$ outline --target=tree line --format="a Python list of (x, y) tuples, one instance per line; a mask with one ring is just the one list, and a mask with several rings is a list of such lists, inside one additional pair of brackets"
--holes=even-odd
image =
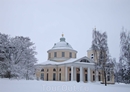
[(107, 33), (105, 32), (101, 33), (101, 32), (95, 29), (93, 30), (92, 45), (91, 47), (94, 51), (94, 55), (98, 61), (99, 62), (95, 63), (95, 67), (98, 71), (98, 69), (102, 69), (103, 73), (103, 77), (104, 79), (105, 85), (107, 85), (106, 78), (107, 74), (108, 76), (110, 71), (114, 76), (115, 78), (115, 82), (128, 83), (130, 83), (130, 32), (126, 30), (123, 29), (125, 28), (123, 28), (120, 34), (120, 54), (119, 61), (116, 61), (116, 59), (111, 57), (111, 55), (110, 55), (108, 46), (107, 41)]

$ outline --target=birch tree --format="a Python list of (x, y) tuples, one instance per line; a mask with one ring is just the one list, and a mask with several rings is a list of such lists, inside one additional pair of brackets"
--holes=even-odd
[(100, 32), (95, 29), (94, 28), (93, 33), (92, 48), (94, 52), (94, 57), (95, 55), (96, 60), (98, 60), (96, 64), (96, 68), (98, 69), (102, 69), (104, 75), (103, 75), (105, 82), (105, 87), (107, 85), (106, 80), (106, 63), (109, 59), (109, 53), (107, 43), (107, 36), (106, 32), (100, 33), (102, 32)]

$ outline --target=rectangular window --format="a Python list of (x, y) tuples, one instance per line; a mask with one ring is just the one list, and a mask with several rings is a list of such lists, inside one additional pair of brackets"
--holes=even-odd
[(71, 59), (72, 57), (72, 53), (70, 51), (69, 56)]
[(57, 57), (57, 52), (54, 52), (54, 57)]
[(56, 80), (56, 75), (57, 74), (53, 73), (53, 80)]
[(100, 82), (101, 80), (101, 78), (99, 74), (98, 79)]
[(62, 52), (62, 57), (65, 57), (65, 52)]
[(110, 81), (110, 76), (107, 76), (107, 81)]
[(93, 75), (93, 81), (95, 81), (95, 75)]
[(93, 57), (90, 58), (93, 60)]
[(59, 81), (61, 81), (61, 73), (59, 73)]
[(41, 80), (44, 80), (44, 73), (41, 73)]
[(85, 74), (85, 81), (87, 81), (87, 74)]
[(51, 53), (49, 53), (49, 58), (51, 58)]
[(47, 82), (48, 80), (48, 72), (47, 74)]
[(76, 55), (75, 53), (75, 57), (76, 59)]
[(71, 73), (69, 73), (69, 81), (71, 81)]

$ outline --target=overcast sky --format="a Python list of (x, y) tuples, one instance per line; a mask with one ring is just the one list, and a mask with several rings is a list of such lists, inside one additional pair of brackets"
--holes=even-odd
[(73, 49), (77, 50), (78, 52), (77, 56), (82, 57), (87, 55), (87, 50), (91, 47), (92, 37), (92, 31), (96, 26), (96, 29), (101, 31), (102, 32), (106, 31), (108, 36), (108, 43), (109, 49), (111, 56), (116, 58), (118, 60), (120, 52), (120, 33), (123, 25), (127, 30), (129, 30), (130, 32), (130, 0), (0, 0), (0, 32), (3, 33), (8, 34), (13, 37), (16, 36), (26, 36), (31, 38), (31, 41), (35, 43), (37, 53), (39, 54), (37, 56), (38, 62), (42, 62), (46, 61), (48, 56), (47, 54), (47, 50), (51, 49), (53, 47), (54, 43), (59, 42), (62, 32), (63, 32), (67, 42), (73, 47)]

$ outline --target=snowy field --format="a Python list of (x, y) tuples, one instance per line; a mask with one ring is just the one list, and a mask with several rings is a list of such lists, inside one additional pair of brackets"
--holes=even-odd
[(14, 80), (4, 79), (0, 79), (0, 92), (130, 92), (130, 86), (129, 84), (125, 85), (127, 84), (119, 84), (104, 86), (103, 84), (95, 83), (85, 83), (69, 82), (59, 82), (45, 81), (29, 80), (28, 81), (24, 80)]

